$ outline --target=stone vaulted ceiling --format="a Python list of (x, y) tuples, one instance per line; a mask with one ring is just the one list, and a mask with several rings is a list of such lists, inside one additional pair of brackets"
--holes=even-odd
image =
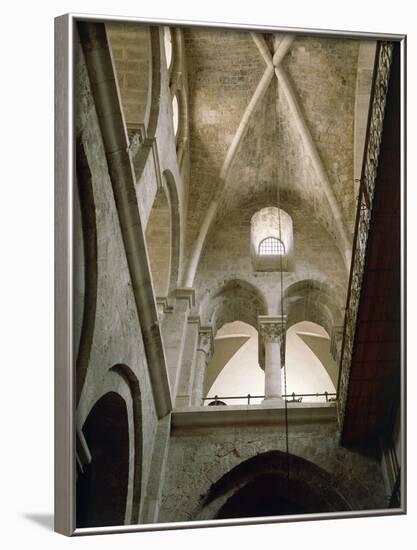
[[(341, 239), (341, 230), (350, 246), (356, 210), (353, 175), (355, 98), (359, 40), (307, 37), (295, 37), (285, 52), (280, 67), (295, 99), (298, 114), (289, 102), (283, 81), (273, 75), (251, 113), (245, 112), (266, 70), (266, 55), (271, 57), (286, 37), (259, 34), (255, 37), (249, 32), (189, 28), (184, 30), (188, 71), (190, 119), (190, 188), (186, 251), (191, 254), (209, 205), (221, 187), (213, 232), (222, 220), (239, 218), (242, 206), (252, 203), (261, 206), (278, 204), (292, 216), (320, 225), (330, 238), (337, 242), (340, 253), (347, 249)], [(241, 122), (247, 117), (247, 126), (236, 150), (226, 176), (222, 182), (221, 171)], [(301, 125), (309, 132), (316, 159), (302, 137)], [(333, 195), (336, 206), (329, 203), (329, 193)], [(324, 178), (329, 188), (326, 195)], [(297, 231), (305, 230), (298, 224)], [(317, 169), (321, 162), (322, 172)]]

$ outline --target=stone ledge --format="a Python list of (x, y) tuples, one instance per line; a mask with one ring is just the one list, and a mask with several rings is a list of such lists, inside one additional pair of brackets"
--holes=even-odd
[[(240, 426), (267, 425), (275, 425), (281, 428), (285, 428), (285, 404), (262, 405), (247, 405), (204, 407), (175, 408), (172, 413), (172, 426), (174, 430), (200, 427), (231, 426), (236, 427)], [(336, 423), (336, 407), (334, 403), (307, 404), (299, 403), (290, 403), (288, 407), (288, 420), (290, 429), (310, 424)]]
[(174, 296), (176, 300), (183, 299), (185, 299), (189, 301), (189, 305), (190, 309), (195, 306), (195, 289), (191, 287), (180, 287), (182, 288), (177, 288), (173, 293)]

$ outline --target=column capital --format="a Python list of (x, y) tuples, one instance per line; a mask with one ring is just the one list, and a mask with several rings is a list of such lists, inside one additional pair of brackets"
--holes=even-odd
[(286, 315), (272, 316), (267, 316), (263, 315), (258, 317), (258, 331), (261, 338), (264, 343), (281, 343), (285, 337), (287, 316)]

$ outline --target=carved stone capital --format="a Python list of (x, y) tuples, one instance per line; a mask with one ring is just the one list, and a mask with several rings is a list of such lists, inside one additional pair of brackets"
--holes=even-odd
[(286, 326), (286, 316), (258, 316), (258, 329), (259, 335), (263, 343), (278, 343), (282, 344), (283, 339), (285, 338)]

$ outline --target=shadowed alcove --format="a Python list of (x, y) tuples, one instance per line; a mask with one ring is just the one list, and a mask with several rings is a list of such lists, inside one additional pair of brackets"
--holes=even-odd
[(275, 450), (259, 454), (242, 462), (230, 470), (212, 485), (207, 495), (203, 500), (194, 519), (220, 519), (332, 512), (350, 510), (350, 504), (341, 492), (335, 479), (319, 466), (301, 457)]
[(77, 527), (92, 527), (124, 524), (128, 485), (129, 463), (129, 442), (127, 409), (124, 399), (115, 392), (109, 392), (99, 399), (92, 409), (83, 427), (83, 433), (92, 458), (91, 463), (84, 467), (84, 471), (78, 479), (76, 491), (77, 503)]

